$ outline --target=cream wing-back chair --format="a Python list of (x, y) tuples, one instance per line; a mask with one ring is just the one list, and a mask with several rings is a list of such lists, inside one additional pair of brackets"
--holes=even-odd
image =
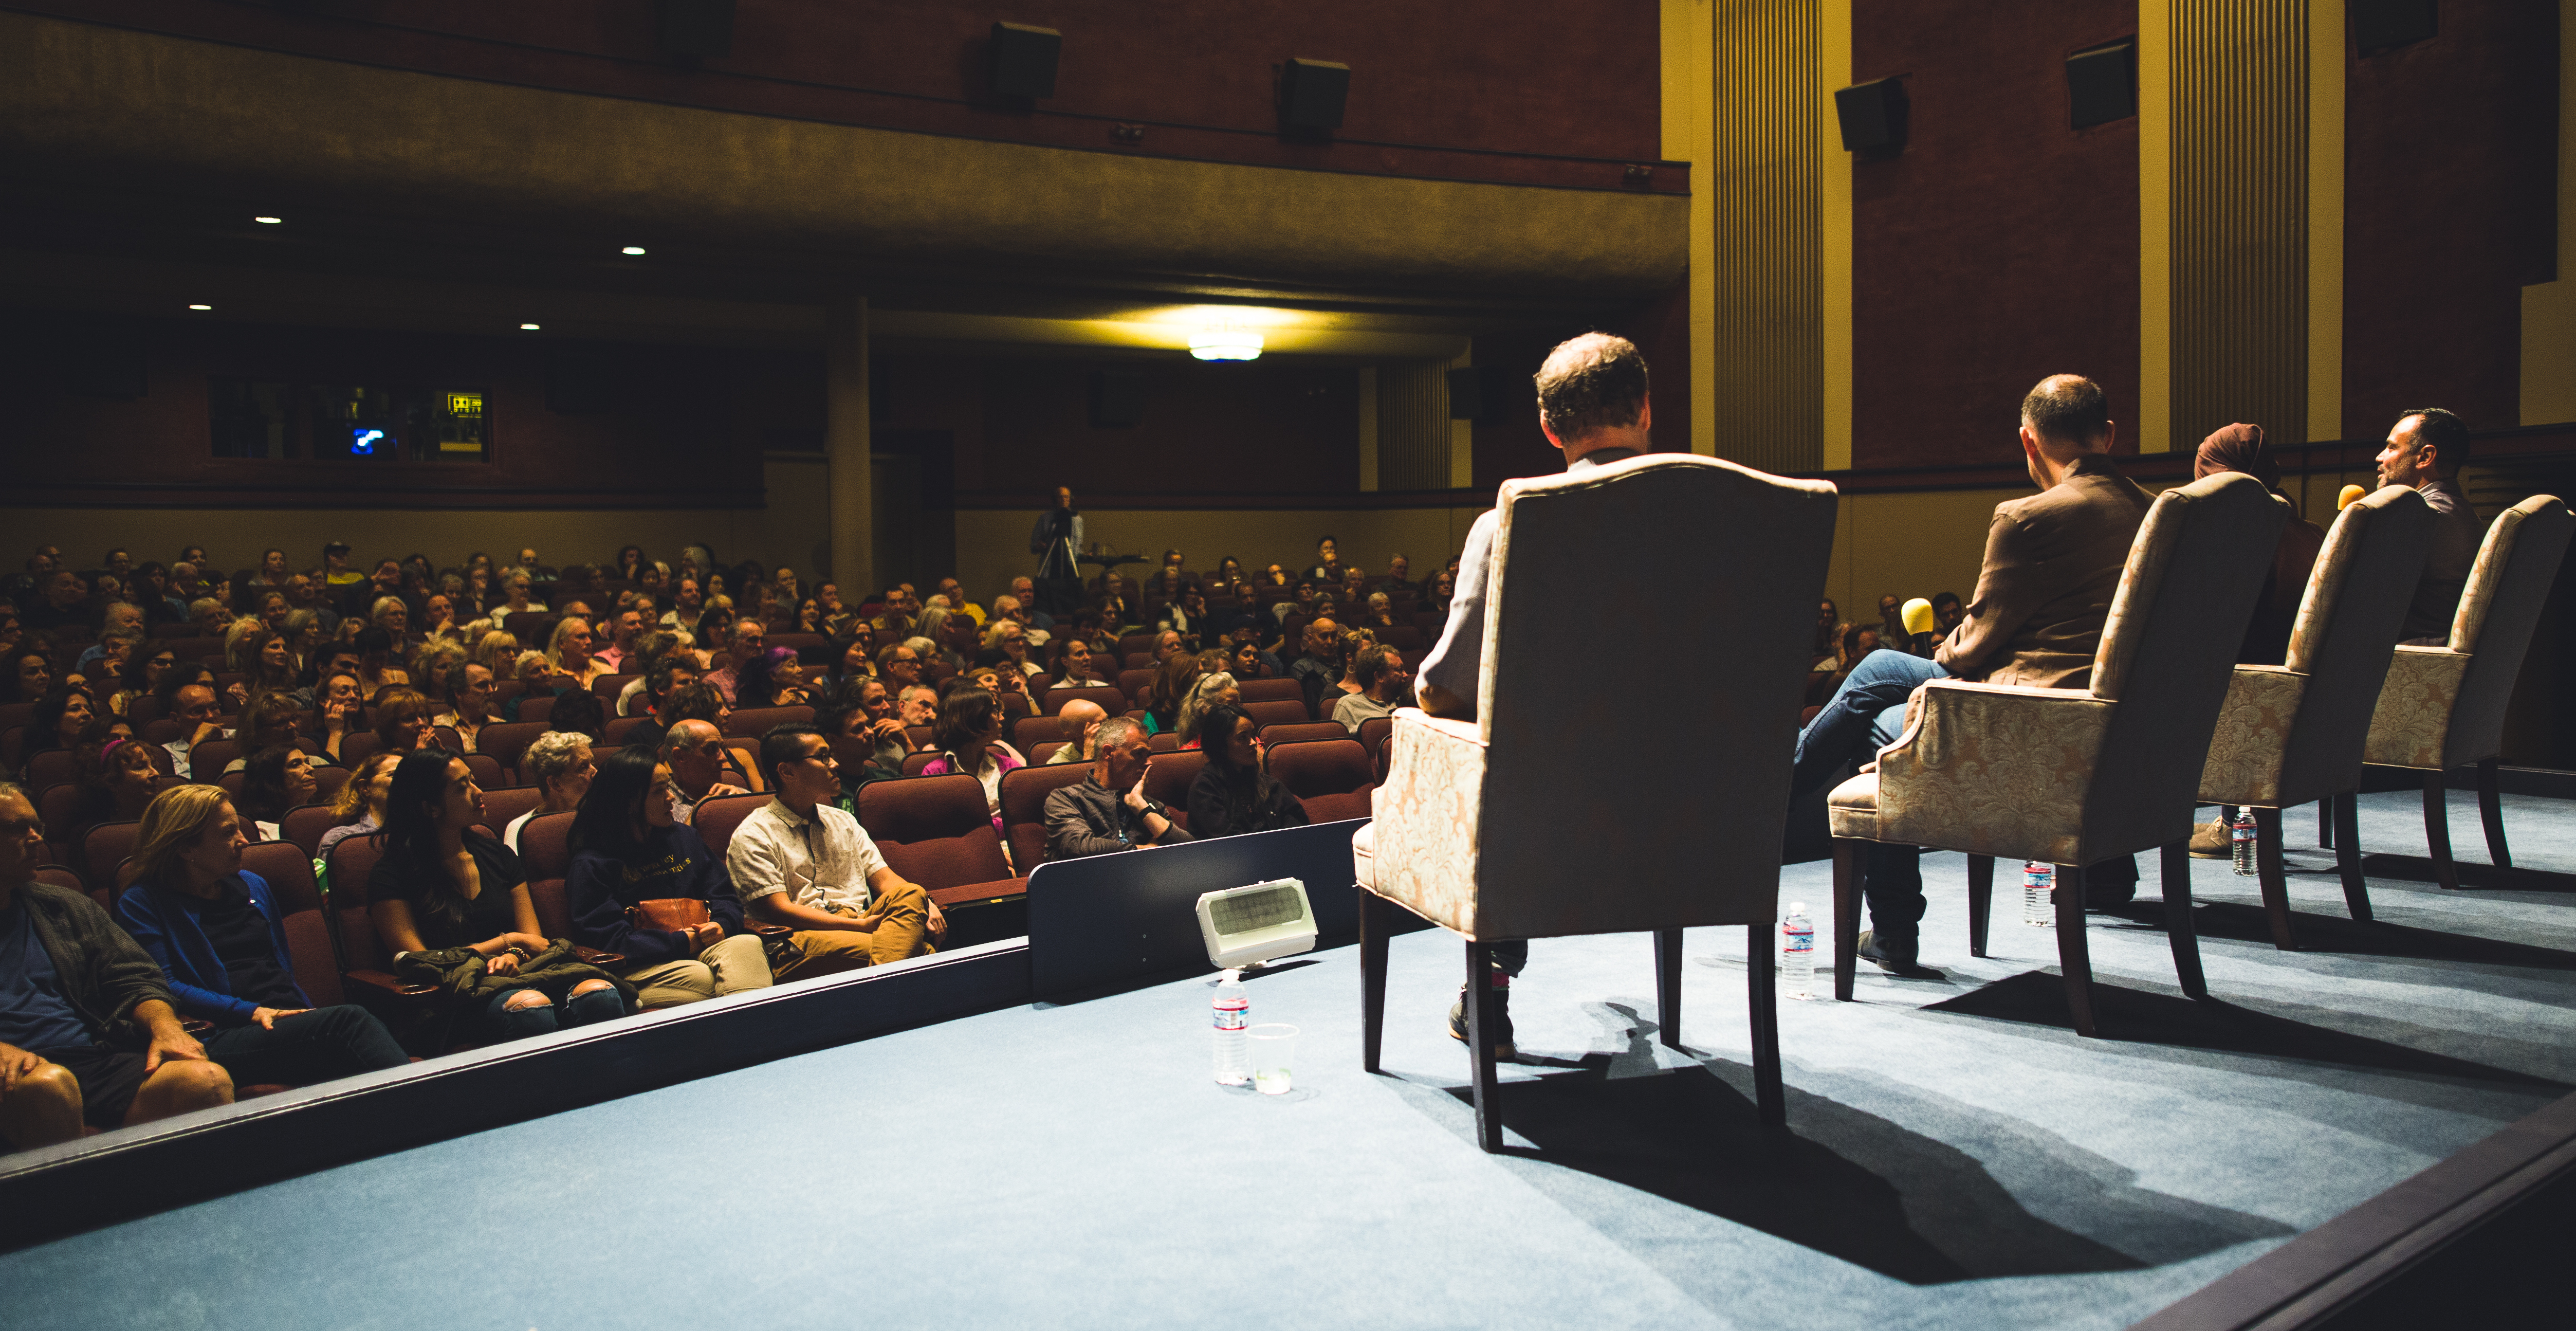
[(1861, 842), (1875, 841), (1969, 852), (1972, 952), (1982, 956), (1994, 858), (2054, 864), (2060, 963), (2075, 1028), (2086, 1037), (2096, 1033), (2081, 891), (2084, 865), (2161, 846), (2169, 931), (2184, 989), (2196, 997), (2204, 991), (2188, 905), (2188, 847), (2196, 788), (2236, 654), (2288, 508), (2250, 476), (2225, 472), (2158, 495), (2138, 532), (2113, 600), (2087, 689), (2052, 689), (1935, 679), (1917, 689), (1906, 730), (1877, 756), (1877, 772), (1858, 775), (1830, 792), (1827, 811), (1835, 841), (1836, 998), (1852, 998), (1860, 905)]
[[(2497, 869), (2511, 869), (2497, 777), (2506, 708), (2526, 652), (2576, 527), (2576, 516), (2559, 496), (2535, 495), (2498, 514), (2481, 544), (2445, 646), (2397, 646), (2369, 726), (2364, 760), (2371, 765), (2416, 769), (2423, 773), (2423, 810), (2434, 878), (2447, 890), (2460, 887), (2448, 831), (2444, 773), (2454, 767), (2476, 765), (2481, 812), (2492, 863)], [(2338, 841), (2352, 839), (2348, 825), (2339, 830)]]
[(2343, 885), (2352, 919), (2372, 918), (2351, 823), (2369, 720), (2388, 672), (2388, 652), (2422, 569), (2434, 521), (2431, 506), (2412, 488), (2390, 485), (2345, 507), (2331, 528), (2305, 589), (2283, 665), (2236, 665), (2200, 781), (2201, 802), (2254, 808), (2258, 840), (2256, 860), (2265, 907), (2276, 947), (2296, 950), (2282, 858), (2281, 810), (2316, 800), (2335, 801), (2342, 824), (2337, 842)]
[[(1411, 708), (1397, 712), (1388, 777), (1377, 793), (1374, 821), (1355, 838), (1362, 921), (1364, 1067), (1378, 1070), (1389, 912), (1396, 905), (1465, 936), (1479, 1138), (1489, 1151), (1501, 1146), (1489, 970), (1495, 941), (1650, 930), (1656, 939), (1661, 1040), (1678, 1048), (1682, 928), (1749, 924), (1757, 1099), (1766, 1122), (1783, 1120), (1770, 947), (1795, 732), (1815, 614), (1830, 556), (1838, 497), (1830, 484), (1773, 477), (1732, 463), (1666, 452), (1501, 487), (1475, 722), (1446, 721)], [(1568, 663), (1597, 659), (1604, 615), (1655, 618), (1659, 642), (1673, 658), (1705, 664), (1696, 705), (1675, 704), (1641, 725), (1621, 726), (1568, 688)]]

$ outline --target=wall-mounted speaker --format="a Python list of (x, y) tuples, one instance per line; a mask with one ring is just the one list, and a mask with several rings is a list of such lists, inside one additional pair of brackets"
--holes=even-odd
[(1841, 89), (1834, 94), (1842, 141), (1846, 151), (1873, 153), (1892, 152), (1903, 148), (1907, 140), (1909, 103), (1900, 79), (1890, 78)]
[(1280, 111), (1282, 130), (1292, 133), (1323, 134), (1339, 128), (1343, 121), (1350, 76), (1349, 66), (1334, 62), (1305, 59), (1289, 59), (1282, 68), (1280, 84)]
[(2066, 62), (2071, 128), (2079, 130), (2136, 115), (2136, 49), (2134, 39), (2125, 39), (2120, 42), (2075, 53)]
[(2433, 38), (2438, 32), (2438, 0), (2349, 0), (2347, 14), (2358, 54), (2368, 56)]
[(659, 46), (669, 54), (699, 58), (721, 58), (730, 54), (736, 0), (658, 0), (659, 18)]
[(1144, 413), (1146, 392), (1144, 376), (1111, 371), (1097, 371), (1090, 376), (1090, 425), (1094, 428), (1133, 428), (1140, 424)]
[(1062, 42), (1060, 30), (998, 21), (993, 24), (990, 41), (990, 71), (992, 92), (999, 97), (1023, 100), (1046, 98), (1054, 96)]

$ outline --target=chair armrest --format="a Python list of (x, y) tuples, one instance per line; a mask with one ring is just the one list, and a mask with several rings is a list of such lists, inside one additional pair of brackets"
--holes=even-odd
[(1481, 831), (1485, 767), (1489, 749), (1477, 724), (1432, 717), (1414, 707), (1396, 711), (1387, 778), (1371, 795), (1372, 890), (1435, 923), (1472, 933), (1475, 926), (1475, 867)]
[(961, 907), (996, 903), (1026, 896), (1027, 878), (1015, 878), (929, 889), (927, 895), (945, 911)]
[(2297, 718), (2309, 677), (2284, 666), (2239, 664), (2234, 668), (2198, 786), (2199, 799), (2213, 803), (2272, 805), (2278, 803), (2282, 769), (2291, 730)]
[(1906, 731), (1878, 753), (1878, 839), (1990, 853), (2006, 853), (2070, 864), (2079, 850), (2083, 804), (2115, 703), (2081, 691), (1934, 679), (1916, 690)]
[(2451, 714), (2457, 701), (2461, 682), (2474, 655), (2443, 647), (2401, 645), (2394, 648), (2390, 666), (2375, 707), (2365, 751), (2366, 764), (2426, 769), (2442, 769)]
[(744, 925), (745, 931), (764, 939), (790, 937), (794, 933), (793, 927), (764, 920), (752, 919), (747, 917)]
[(596, 966), (610, 966), (623, 964), (627, 958), (622, 954), (597, 950), (574, 944), (573, 951), (576, 960)]
[(1478, 722), (1436, 717), (1418, 708), (1401, 708), (1392, 714), (1398, 726), (1403, 726), (1408, 719), (1428, 728), (1428, 733), (1443, 739), (1483, 747), (1487, 746)]
[(183, 1031), (193, 1037), (202, 1037), (215, 1029), (213, 1022), (203, 1018), (183, 1017), (179, 1020)]
[(376, 970), (351, 970), (343, 973), (344, 981), (362, 986), (385, 997), (414, 1002), (435, 996), (438, 991), (436, 986), (405, 983), (389, 973)]

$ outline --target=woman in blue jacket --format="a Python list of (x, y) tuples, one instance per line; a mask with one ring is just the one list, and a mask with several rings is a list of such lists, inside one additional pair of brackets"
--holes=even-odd
[(138, 832), (138, 878), (118, 901), (117, 921), (161, 964), (182, 1016), (209, 1020), (217, 1029), (202, 1040), (209, 1059), (229, 1071), (236, 1085), (261, 1083), (308, 1084), (407, 1063), (407, 1054), (374, 1014), (351, 1004), (316, 1009), (295, 980), (278, 908), (263, 878), (240, 869), (246, 841), (240, 817), (220, 787), (188, 784), (163, 792), (145, 809)]

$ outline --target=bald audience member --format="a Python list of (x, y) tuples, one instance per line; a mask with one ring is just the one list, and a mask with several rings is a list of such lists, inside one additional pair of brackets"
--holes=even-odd
[[(1979, 581), (1962, 619), (1928, 659), (1881, 649), (1855, 664), (1834, 696), (1802, 733), (1796, 750), (1793, 799), (1830, 781), (1848, 766), (1868, 763), (1903, 731), (1907, 701), (1916, 687), (1930, 679), (1957, 678), (2048, 688), (2086, 688), (2114, 594), (2152, 496), (2120, 473), (2108, 456), (2117, 434), (2101, 388), (2081, 376), (2056, 375), (2042, 381), (2024, 398), (2018, 439), (2037, 495), (1998, 504), (1990, 528)], [(1860, 955), (1900, 975), (1916, 969), (1918, 926), (1925, 909), (1917, 847), (1871, 843), (1864, 885), (1874, 928), (1863, 936)], [(2124, 857), (2087, 874), (2088, 905), (2111, 906), (2135, 894), (2135, 863)]]
[(1074, 739), (1065, 743), (1048, 758), (1045, 765), (1093, 762), (1097, 757), (1097, 740), (1100, 727), (1109, 715), (1101, 705), (1087, 699), (1073, 699), (1058, 712), (1059, 723)]

